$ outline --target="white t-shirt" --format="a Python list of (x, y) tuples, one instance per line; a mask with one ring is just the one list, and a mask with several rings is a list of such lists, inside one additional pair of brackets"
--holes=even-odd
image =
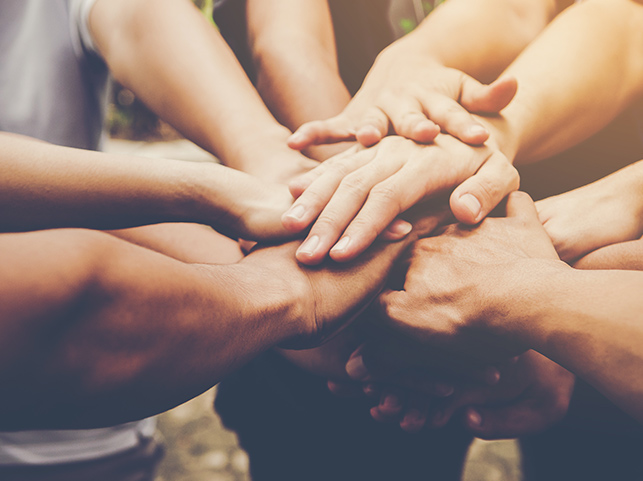
[[(96, 0), (0, 0), (0, 130), (27, 135), (61, 145), (94, 150), (100, 149), (107, 98), (107, 68), (96, 52), (88, 28), (88, 13)], [(138, 445), (141, 439), (151, 437), (155, 430), (155, 419), (150, 419), (103, 429), (59, 431), (0, 432), (0, 465), (15, 465), (20, 464), (43, 465), (92, 460), (125, 451)]]

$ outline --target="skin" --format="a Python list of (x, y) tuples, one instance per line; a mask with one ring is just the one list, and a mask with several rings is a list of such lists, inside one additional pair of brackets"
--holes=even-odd
[(545, 199), (536, 204), (540, 219), (561, 258), (566, 261), (573, 262), (601, 248), (640, 239), (643, 234), (643, 200), (640, 195), (643, 179), (643, 162), (639, 161), (593, 183), (563, 194)]
[[(512, 163), (518, 164), (538, 161), (565, 150), (594, 135), (640, 98), (643, 73), (641, 66), (641, 32), (639, 28), (643, 6), (640, 2), (624, 0), (615, 3), (602, 0), (588, 0), (557, 13), (569, 3), (538, 2), (542, 13), (526, 18), (519, 15), (509, 24), (536, 21), (534, 25), (526, 29), (532, 36), (517, 35), (498, 55), (508, 67), (501, 76), (517, 79), (520, 86), (514, 98), (500, 115), (489, 116), (473, 115), (474, 120), (485, 126), (490, 135), (485, 145), (498, 151)], [(385, 179), (372, 174), (360, 187), (358, 195), (353, 194), (354, 186), (339, 183), (333, 195), (324, 194), (323, 199), (342, 198), (352, 195), (353, 201), (346, 203), (336, 219), (322, 215), (316, 234), (330, 250), (335, 239), (341, 239), (337, 232), (350, 232), (350, 238), (364, 238), (342, 253), (341, 259), (352, 259), (373, 237), (365, 218), (381, 217), (367, 212), (373, 208), (382, 218), (379, 231), (392, 220), (391, 212), (377, 207), (382, 204), (404, 204), (405, 184), (397, 184), (393, 175)], [(492, 194), (500, 192), (504, 173), (499, 169), (489, 175), (496, 179), (490, 183), (469, 182), (451, 185), (456, 190), (450, 200), (451, 208), (460, 222), (477, 223), (503, 198)], [(472, 47), (459, 57), (453, 49), (446, 49), (454, 62), (445, 60), (447, 52), (438, 52), (441, 64), (449, 68), (456, 66), (463, 72), (478, 70), (469, 56)], [(427, 52), (448, 42), (435, 42), (424, 46), (421, 56), (431, 58)], [(477, 40), (481, 51), (494, 45), (497, 37), (491, 36), (486, 42)], [(320, 197), (315, 184), (303, 185), (310, 190), (309, 197)], [(349, 161), (342, 168), (345, 176), (354, 171)], [(437, 10), (442, 17), (453, 2)], [(426, 176), (441, 177), (439, 172), (427, 170)], [(295, 196), (300, 188), (297, 179), (292, 185)], [(503, 7), (516, 14), (507, 0)], [(310, 198), (304, 197), (299, 203), (312, 204)], [(468, 30), (453, 28), (451, 35)], [(470, 68), (465, 68), (463, 59), (469, 59)], [(614, 51), (623, 52), (623, 56), (613, 56)], [(369, 168), (376, 173), (378, 168), (376, 164)], [(462, 21), (472, 18), (464, 14)], [(296, 228), (304, 229), (304, 222)], [(413, 112), (407, 106), (405, 112)]]
[[(266, 349), (278, 345), (301, 349), (324, 342), (356, 315), (378, 293), (396, 257), (405, 249), (409, 241), (383, 244), (346, 269), (332, 264), (311, 270), (299, 266), (293, 256), (298, 243), (256, 249), (242, 260), (230, 241), (211, 231), (176, 229), (174, 241), (164, 232), (165, 243), (159, 243), (158, 233), (148, 229), (174, 229), (164, 224), (111, 234), (87, 230), (62, 229), (0, 235), (3, 269), (0, 286), (7, 299), (1, 311), (2, 355), (0, 374), (7, 395), (2, 398), (2, 429), (70, 428), (112, 425), (164, 411), (200, 393)], [(208, 263), (196, 262), (195, 244), (205, 252)], [(182, 245), (182, 236), (192, 238), (190, 249)], [(418, 224), (418, 234), (431, 227)], [(152, 250), (167, 251), (173, 258)]]
[[(638, 347), (643, 335), (640, 300), (636, 293), (640, 291), (643, 278), (640, 272), (617, 270), (581, 270), (572, 268), (557, 258), (553, 247), (538, 219), (534, 205), (524, 193), (511, 194), (507, 203), (507, 218), (488, 218), (478, 228), (452, 227), (440, 236), (428, 238), (417, 243), (403, 291), (386, 291), (379, 297), (386, 316), (394, 327), (425, 346), (436, 346), (483, 359), (495, 358), (499, 347), (503, 352), (518, 353), (531, 348), (583, 378), (639, 421), (643, 419), (640, 398), (642, 391), (639, 376), (642, 360)], [(426, 275), (427, 269), (441, 274), (435, 277)], [(464, 268), (469, 275), (460, 275)]]
[[(0, 132), (1, 159), (3, 175), (0, 181), (0, 216), (3, 231), (25, 231), (61, 227), (79, 227), (99, 229), (110, 229), (164, 222), (196, 222), (214, 226), (230, 235), (256, 239), (284, 238), (290, 234), (281, 226), (280, 217), (292, 202), (292, 198), (284, 186), (262, 182), (254, 177), (211, 162), (199, 163), (108, 154), (56, 146), (25, 137)], [(248, 193), (243, 196), (237, 195), (240, 191)]]
[[(260, 0), (248, 0), (246, 5), (247, 13), (248, 45), (252, 54), (257, 77), (256, 83), (257, 89), (265, 103), (280, 122), (293, 131), (305, 123), (338, 115), (350, 100), (350, 95), (340, 76), (332, 21), (327, 0), (315, 0), (304, 3), (294, 0), (278, 0), (270, 3)], [(323, 160), (346, 149), (348, 144), (309, 146), (305, 153), (317, 160)]]
[(132, 91), (153, 110), (188, 138), (215, 155), (225, 164), (271, 181), (284, 181), (311, 168), (315, 163), (304, 156), (287, 148), (285, 141), (291, 132), (275, 120), (223, 39), (189, 0), (163, 0), (151, 9), (145, 0), (99, 0), (90, 12), (90, 29), (98, 49), (116, 79)]

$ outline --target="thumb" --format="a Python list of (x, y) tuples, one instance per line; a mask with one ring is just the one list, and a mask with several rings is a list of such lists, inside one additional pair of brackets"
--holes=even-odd
[(509, 193), (519, 188), (519, 176), (516, 170), (501, 153), (494, 153), (480, 168), (477, 173), (466, 180), (455, 189), (451, 195), (450, 204), (453, 214), (459, 221), (468, 224), (476, 224), (486, 217)]
[(517, 91), (518, 86), (516, 78), (511, 76), (505, 76), (498, 79), (489, 85), (485, 85), (470, 77), (467, 77), (462, 86), (461, 104), (470, 112), (475, 113), (498, 113), (511, 102)]

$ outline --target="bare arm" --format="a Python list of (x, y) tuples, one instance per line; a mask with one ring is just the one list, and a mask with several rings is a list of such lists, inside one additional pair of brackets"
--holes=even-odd
[(308, 121), (328, 118), (339, 113), (350, 100), (350, 96), (340, 77), (332, 22), (327, 0), (318, 0), (303, 2), (296, 0), (281, 0), (274, 2), (266, 2), (262, 0), (248, 0), (247, 8), (248, 16), (249, 43), (257, 70), (257, 87), (268, 106), (281, 122), (292, 130)]
[(377, 294), (395, 258), (401, 253), (407, 243), (383, 244), (345, 270), (331, 264), (311, 271), (299, 266), (294, 258), (295, 243), (256, 250), (238, 263), (223, 265), (187, 264), (100, 232), (80, 230), (55, 230), (32, 233), (0, 235), (3, 268), (0, 285), (5, 301), (0, 312), (0, 381), (3, 386), (2, 407), (4, 428), (13, 429), (109, 425), (157, 413), (181, 403), (208, 388), (264, 350), (277, 345), (299, 348), (315, 346), (329, 338)]
[(606, 1), (602, 0), (587, 0), (568, 9), (557, 17), (549, 26), (516, 60), (505, 72), (517, 78), (520, 86), (517, 95), (498, 119), (491, 119), (491, 128), (503, 152), (518, 163), (537, 161), (562, 151), (588, 138), (609, 123), (643, 93), (643, 32), (640, 27), (643, 21), (643, 4), (629, 0)]
[(566, 0), (485, 0), (451, 0), (438, 8), (411, 33), (386, 48), (378, 57), (359, 91), (340, 115), (326, 121), (309, 123), (297, 131), (289, 141), (293, 148), (302, 148), (314, 143), (322, 143), (355, 138), (364, 145), (372, 145), (393, 130), (399, 135), (421, 142), (430, 142), (441, 129), (468, 143), (479, 144), (487, 139), (488, 133), (468, 112), (497, 112), (507, 105), (516, 91), (515, 81), (507, 76), (487, 87), (477, 81), (492, 82), (545, 27), (557, 13), (571, 2)]
[(99, 0), (92, 9), (90, 16), (90, 27), (98, 48), (116, 79), (132, 90), (158, 114), (173, 125), (187, 137), (217, 156), (228, 165), (269, 178), (287, 177), (289, 172), (298, 172), (308, 164), (306, 158), (287, 149), (284, 143), (290, 131), (277, 123), (246, 76), (233, 54), (217, 31), (188, 0), (161, 0), (153, 5), (143, 0)]
[(22, 231), (59, 227), (82, 227), (104, 229), (122, 228), (161, 222), (195, 222), (212, 225), (230, 234), (256, 238), (284, 237), (289, 234), (281, 227), (280, 216), (291, 204), (292, 198), (285, 187), (274, 184), (267, 184), (249, 175), (212, 163), (198, 163), (161, 159), (153, 160), (139, 157), (93, 152), (52, 145), (22, 136), (0, 133), (0, 162), (2, 169), (0, 180), (0, 230), (5, 231)]

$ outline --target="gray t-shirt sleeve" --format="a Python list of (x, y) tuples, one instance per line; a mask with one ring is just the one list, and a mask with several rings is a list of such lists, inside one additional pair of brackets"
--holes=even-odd
[(68, 0), (69, 8), (71, 36), (74, 48), (77, 55), (92, 54), (100, 56), (89, 29), (89, 15), (92, 8), (97, 0)]

